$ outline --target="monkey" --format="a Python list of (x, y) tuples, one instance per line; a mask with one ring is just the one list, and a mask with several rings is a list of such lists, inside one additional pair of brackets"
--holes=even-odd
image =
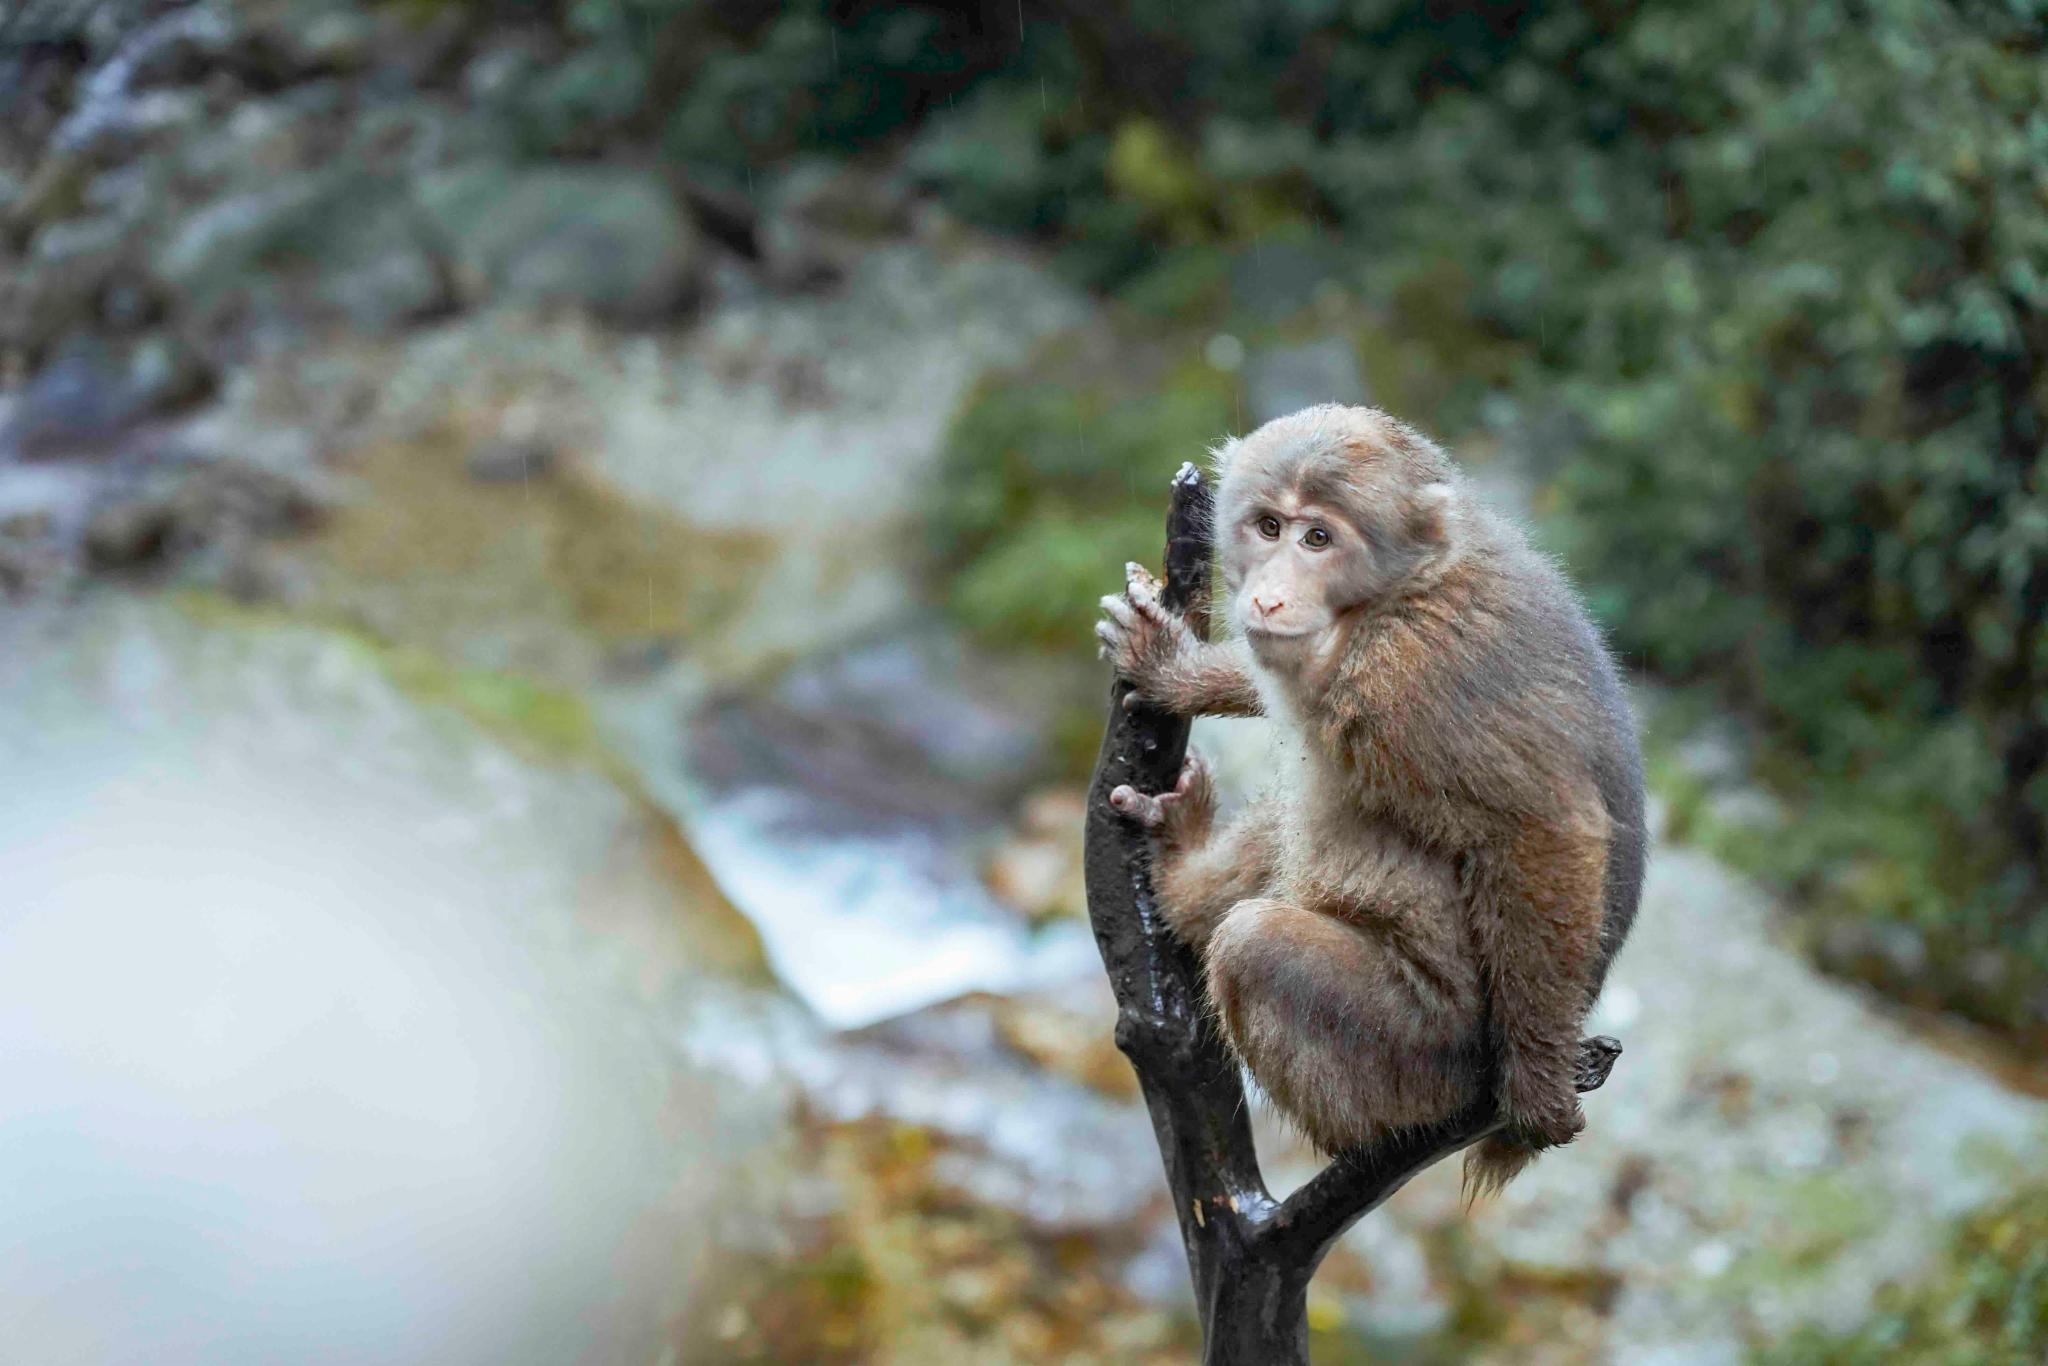
[(1153, 795), (1116, 787), (1111, 806), (1150, 831), (1158, 905), (1172, 931), (1200, 955), (1209, 1005), (1227, 1043), (1271, 1101), (1325, 1154), (1372, 1146), (1398, 1131), (1440, 1124), (1490, 1099), (1501, 1125), (1466, 1154), (1465, 1183), (1472, 1196), (1499, 1190), (1541, 1151), (1570, 1142), (1585, 1126), (1574, 1083), (1580, 1029), (1636, 913), (1645, 869), (1643, 769), (1635, 727), (1615, 662), (1571, 585), (1518, 527), (1473, 499), (1448, 454), (1413, 427), (1376, 408), (1326, 404), (1281, 417), (1216, 447), (1215, 540), (1225, 599), (1221, 639), (1206, 642), (1160, 600), (1160, 585), (1140, 566), (1128, 566), (1124, 593), (1103, 597), (1099, 647), (1141, 701), (1184, 715), (1269, 715), (1293, 753), (1272, 787), (1218, 829), (1212, 774), (1192, 752), (1173, 790)]

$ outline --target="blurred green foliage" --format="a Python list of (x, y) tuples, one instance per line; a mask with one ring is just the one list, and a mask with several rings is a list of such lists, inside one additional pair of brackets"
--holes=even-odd
[(1779, 786), (1807, 798), (1759, 859), (1835, 918), (1878, 918), (1908, 928), (1924, 945), (1901, 967), (1865, 953), (1860, 965), (1891, 985), (2039, 1035), (2047, 1021), (2048, 925), (2038, 914), (2048, 850), (2048, 489), (2042, 481), (2048, 409), (2048, 71), (2038, 13), (1982, 6), (1897, 4), (1643, 14), (1580, 71), (1626, 109), (1633, 135), (1607, 148), (1563, 124), (1532, 129), (1559, 169), (1571, 168), (1571, 201), (1546, 213), (1530, 198), (1504, 216), (1554, 224), (1536, 277), (1511, 237), (1484, 234), (1469, 250), (1492, 265), (1479, 307), (1540, 344), (1547, 375), (1588, 435), (1559, 480), (1574, 567), (1612, 587), (1619, 640), (1668, 675), (1711, 680), (1770, 728)]
[(1875, 1314), (1852, 1335), (1837, 1338), (1809, 1329), (1760, 1357), (1765, 1366), (1878, 1366), (1882, 1363), (1911, 1362), (1935, 1366), (2029, 1366), (2048, 1358), (2048, 1188), (2036, 1184), (1966, 1219), (1931, 1276), (1908, 1287), (1893, 1287), (1881, 1295)]
[(1090, 640), (1099, 597), (1123, 583), (1122, 564), (1134, 554), (1147, 554), (1161, 541), (1168, 480), (1184, 461), (1199, 454), (1232, 426), (1237, 403), (1236, 380), (1189, 355), (1110, 366), (1080, 349), (1044, 355), (1025, 375), (996, 377), (972, 394), (954, 425), (930, 515), (934, 549), (946, 573), (952, 610), (971, 629), (988, 641), (1064, 649)]
[[(1577, 432), (1548, 492), (1558, 541), (1630, 658), (1670, 677), (1708, 682), (1763, 727), (1796, 821), (1759, 862), (1837, 919), (1894, 925), (1923, 946), (1899, 984), (2012, 1030), (2048, 1032), (2048, 493), (2048, 4), (2041, 0), (1872, 0), (1445, 4), (1344, 0), (1191, 7), (1159, 0), (971, 6), (710, 0), (536, 0), (531, 10), (579, 37), (578, 55), (551, 73), (536, 136), (553, 150), (642, 133), (703, 174), (734, 182), (796, 150), (888, 151), (968, 219), (1044, 241), (1079, 281), (1126, 298), (1131, 316), (1181, 321), (1218, 307), (1234, 249), (1289, 230), (1342, 241), (1378, 305), (1431, 300), (1402, 355), (1365, 355), (1368, 371), (1403, 371), (1403, 394), (1467, 395), (1475, 378)], [(1164, 475), (1234, 422), (1212, 378), (1188, 370), (1143, 393), (1089, 378), (984, 390), (962, 418), (934, 532), (963, 618), (991, 635), (1070, 643), (1127, 546), (1150, 544)], [(1408, 414), (1455, 438), (1466, 415), (1434, 408)]]

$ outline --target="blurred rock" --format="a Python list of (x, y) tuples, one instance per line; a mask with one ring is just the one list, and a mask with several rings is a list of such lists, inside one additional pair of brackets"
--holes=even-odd
[(178, 407), (205, 397), (213, 388), (214, 376), (204, 357), (188, 342), (174, 332), (159, 332), (139, 341), (130, 354), (127, 367), (130, 401), (136, 414), (151, 413)]
[(34, 377), (0, 422), (0, 458), (10, 453), (29, 460), (51, 460), (110, 454), (124, 432), (149, 418), (187, 404), (210, 393), (215, 379), (210, 366), (194, 347), (173, 332), (157, 332), (118, 349), (89, 333), (77, 332)]
[(775, 189), (774, 212), (786, 219), (795, 219), (853, 237), (873, 239), (900, 234), (908, 224), (909, 182), (899, 174), (849, 162), (808, 160), (785, 172)]
[(137, 568), (160, 561), (166, 554), (174, 537), (175, 515), (170, 499), (142, 498), (114, 503), (95, 512), (85, 527), (83, 546), (88, 562), (93, 568), (119, 570)]
[(465, 468), (471, 478), (483, 483), (516, 483), (548, 477), (558, 461), (559, 451), (552, 443), (537, 439), (500, 438), (483, 442), (472, 451), (465, 462)]
[(41, 357), (67, 333), (98, 322), (102, 293), (129, 261), (131, 236), (126, 227), (110, 215), (52, 223), (36, 234), (20, 271), (0, 285), (0, 347), (20, 348), (31, 360)]
[(326, 500), (305, 482), (253, 464), (229, 458), (197, 462), (180, 484), (175, 501), (180, 526), (203, 536), (216, 537), (230, 530), (265, 535), (280, 535), (307, 530), (318, 523), (326, 510)]
[(82, 336), (75, 339), (33, 378), (0, 429), (0, 457), (11, 451), (25, 459), (54, 459), (103, 452), (136, 413), (136, 404), (117, 357), (99, 340)]
[(481, 164), (439, 174), (421, 186), (421, 204), (438, 237), (453, 253), (468, 302), (494, 301), (530, 306), (571, 305), (616, 322), (647, 323), (672, 314), (694, 296), (703, 262), (695, 230), (657, 177), (628, 169), (578, 165), (525, 170), (499, 164)]
[(323, 515), (326, 504), (303, 483), (233, 458), (185, 461), (152, 472), (136, 485), (112, 492), (86, 523), (82, 547), (91, 568), (114, 570), (134, 569), (172, 561), (218, 545), (233, 548), (250, 538), (282, 535), (311, 528)]
[(0, 515), (0, 595), (18, 596), (61, 576), (64, 568), (64, 556), (55, 543), (55, 523), (46, 512), (36, 511)]
[(1016, 832), (992, 852), (984, 866), (984, 877), (992, 893), (1034, 920), (1085, 915), (1086, 905), (1081, 853), (1081, 832), (1085, 810), (1085, 795), (1080, 789), (1061, 787), (1036, 792), (1024, 802)]
[(1076, 852), (1053, 840), (1026, 837), (1012, 840), (996, 849), (984, 867), (984, 880), (997, 897), (1035, 921), (1073, 914), (1082, 903), (1075, 895), (1078, 864)]
[(879, 1115), (930, 1128), (956, 1146), (940, 1169), (950, 1184), (1053, 1235), (1115, 1231), (1139, 1238), (1164, 1200), (1156, 1150), (1125, 1066), (1108, 1038), (1115, 1011), (1098, 976), (1078, 981), (1080, 1010), (1059, 997), (1004, 998), (977, 992), (828, 1040), (816, 1061), (799, 1063), (816, 1110), (839, 1121)]
[(1279, 238), (1265, 237), (1238, 251), (1231, 263), (1229, 276), (1232, 306), (1263, 319), (1279, 320), (1313, 306), (1331, 283), (1340, 283), (1352, 266), (1339, 246), (1326, 238)]
[(696, 770), (720, 789), (783, 781), (799, 786), (829, 824), (870, 825), (907, 819), (948, 829), (987, 827), (994, 806), (1008, 798), (1040, 759), (1043, 734), (1031, 712), (1003, 706), (1001, 667), (943, 632), (919, 630), (809, 660), (789, 672), (769, 693), (751, 691), (708, 708), (697, 727)]
[(329, 71), (354, 71), (366, 65), (372, 55), (377, 32), (375, 20), (368, 14), (345, 8), (328, 9), (302, 28), (285, 31), (295, 39), (296, 57), (305, 65)]
[(758, 247), (771, 283), (780, 289), (798, 290), (819, 287), (843, 278), (878, 237), (901, 233), (908, 224), (909, 195), (907, 183), (900, 178), (856, 165), (818, 160), (805, 162), (783, 176), (757, 226)]
[(265, 259), (287, 247), (295, 237), (310, 236), (322, 226), (325, 214), (344, 201), (356, 182), (350, 173), (329, 169), (286, 177), (260, 188), (207, 204), (162, 238), (150, 260), (156, 276), (188, 310), (203, 320), (233, 304)]
[(411, 204), (395, 197), (340, 228), (320, 260), (315, 296), (359, 333), (376, 335), (435, 315), (455, 305), (455, 286), (447, 263), (439, 258), (422, 220)]
[(1252, 352), (1243, 368), (1248, 420), (1257, 425), (1317, 403), (1361, 404), (1370, 401), (1356, 354), (1348, 339), (1338, 334), (1299, 344), (1264, 348)]
[(1045, 992), (992, 1000), (993, 1016), (1000, 1037), (1009, 1047), (1056, 1075), (1064, 1076), (1108, 1097), (1130, 1101), (1139, 1098), (1136, 1074), (1114, 1041), (1115, 1006), (1105, 984), (1093, 978), (1076, 985), (1082, 995), (1099, 986), (1087, 1009)]
[(10, 219), (19, 231), (28, 232), (76, 214), (82, 206), (84, 190), (92, 170), (83, 157), (63, 151), (52, 151), (44, 157), (21, 187), (10, 210)]
[(749, 259), (758, 258), (763, 252), (759, 238), (759, 216), (753, 203), (747, 195), (708, 183), (700, 178), (683, 175), (679, 182), (680, 191), (705, 234), (731, 251)]

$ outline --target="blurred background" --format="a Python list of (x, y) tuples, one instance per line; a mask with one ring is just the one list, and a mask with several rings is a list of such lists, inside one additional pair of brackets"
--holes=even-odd
[[(1431, 1171), (1344, 1242), (1310, 1300), (1317, 1361), (2036, 1363), (2048, 1355), (2048, 168), (2048, 11), (2036, 0), (1477, 4), (639, 0), (5, 0), (0, 30), (0, 1357), (20, 1362), (1178, 1362), (1197, 1340), (1164, 1185), (1081, 910), (1077, 837), (1107, 683), (1089, 627), (1126, 558), (1156, 559), (1169, 473), (1217, 439), (1314, 400), (1378, 402), (1452, 444), (1482, 490), (1568, 561), (1638, 682), (1660, 832), (1642, 916), (1594, 1021), (1628, 1046), (1581, 1139), (1467, 1218), (1450, 1170)], [(1198, 725), (1237, 791), (1259, 781), (1260, 723)], [(1267, 1169), (1284, 1186), (1313, 1164), (1262, 1119)]]

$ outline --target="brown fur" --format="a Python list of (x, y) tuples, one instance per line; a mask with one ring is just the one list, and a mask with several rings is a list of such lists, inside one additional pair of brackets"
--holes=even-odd
[(1540, 1149), (1568, 1142), (1584, 1127), (1573, 1083), (1580, 1027), (1636, 908), (1643, 862), (1641, 768), (1633, 728), (1612, 662), (1567, 583), (1514, 529), (1469, 501), (1448, 458), (1421, 435), (1377, 410), (1323, 406), (1280, 419), (1222, 448), (1216, 531), (1235, 639), (1211, 646), (1158, 606), (1155, 585), (1135, 569), (1126, 595), (1105, 600), (1105, 650), (1144, 696), (1179, 711), (1245, 713), (1268, 701), (1302, 746), (1301, 776), (1215, 832), (1208, 775), (1196, 766), (1173, 794), (1113, 794), (1120, 808), (1156, 827), (1161, 902), (1178, 931), (1204, 952), (1211, 999), (1230, 1043), (1273, 1100), (1325, 1151), (1369, 1145), (1393, 1130), (1437, 1122), (1490, 1093), (1506, 1126), (1467, 1156), (1467, 1181), (1480, 1190), (1505, 1184)]

